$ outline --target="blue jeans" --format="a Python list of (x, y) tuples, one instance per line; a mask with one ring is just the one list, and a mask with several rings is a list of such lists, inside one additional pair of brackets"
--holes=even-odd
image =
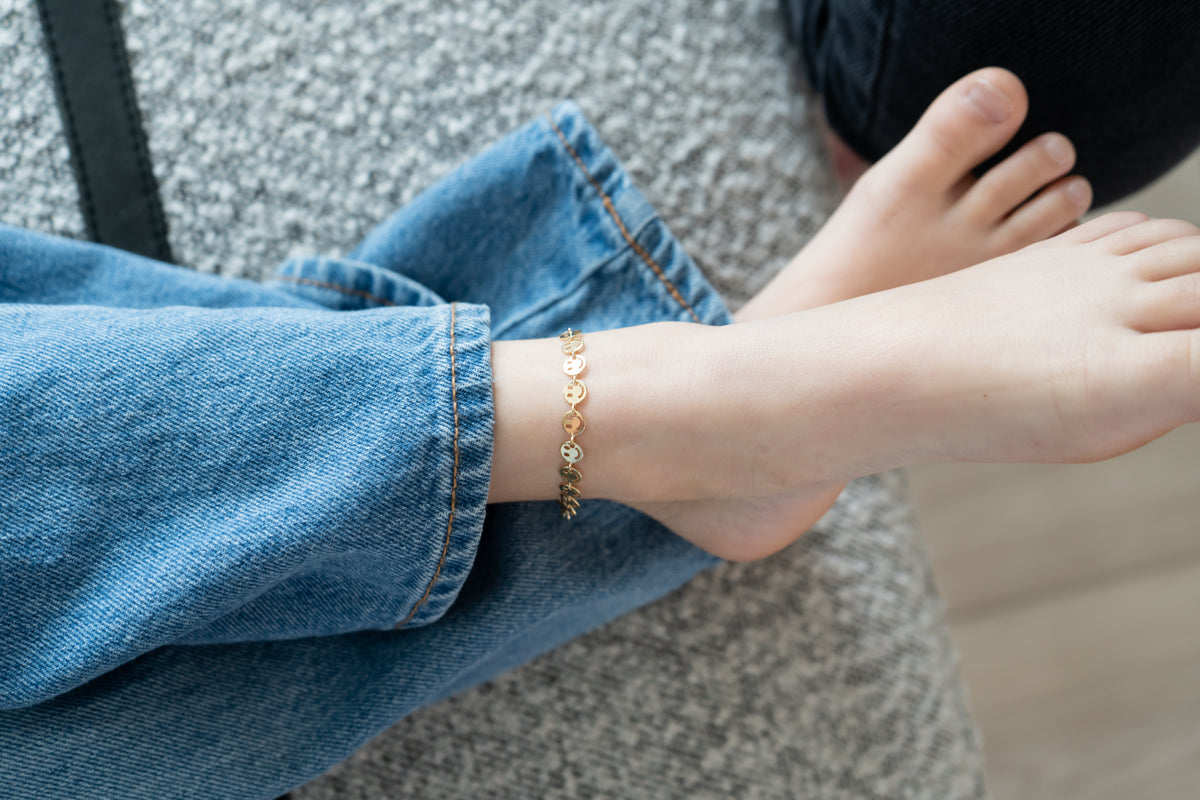
[(5, 798), (272, 798), (315, 777), (413, 710), (481, 682), (676, 587), (716, 561), (628, 506), (585, 498), (577, 518), (564, 522), (555, 502), (485, 505), (492, 461), (491, 339), (552, 336), (568, 326), (594, 331), (669, 319), (727, 325), (729, 311), (574, 105), (567, 102), (464, 165), (372, 232), (348, 257), (286, 261), (266, 284), (207, 276), (87, 243), (0, 227), (0, 501), (0, 778)]

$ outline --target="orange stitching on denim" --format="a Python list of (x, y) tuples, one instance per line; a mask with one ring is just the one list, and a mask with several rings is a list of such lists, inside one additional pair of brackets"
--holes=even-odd
[(334, 290), (339, 292), (373, 301), (386, 306), (395, 306), (397, 303), (361, 290), (357, 290), (331, 283), (300, 277), (277, 275), (272, 277), (276, 280), (291, 281), (296, 283)]
[(548, 113), (547, 115), (550, 125), (557, 134), (562, 143), (600, 197), (605, 207), (615, 222), (626, 241), (651, 269), (681, 306), (687, 310), (696, 323), (701, 323), (699, 317), (666, 276), (662, 269), (653, 259), (631, 236), (610, 198), (591, 174), (581, 158), (570, 144), (564, 134)]
[(456, 303), (450, 303), (450, 356), (451, 392), (454, 426), (453, 448), (454, 460), (450, 498), (450, 508), (446, 534), (440, 559), (434, 575), (421, 598), (409, 613), (407, 617), (395, 626), (393, 630), (398, 629), (411, 620), (418, 610), (427, 600), (442, 571), (448, 553), (454, 519), (459, 468), (459, 418), (457, 402), (456, 377), (455, 336)]

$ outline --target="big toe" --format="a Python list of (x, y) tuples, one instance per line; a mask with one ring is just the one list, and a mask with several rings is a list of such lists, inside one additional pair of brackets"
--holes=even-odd
[(996, 153), (1012, 138), (1024, 119), (1028, 108), (1028, 98), (1022, 83), (1013, 73), (1001, 68), (989, 67), (971, 73), (951, 85), (936, 98), (911, 131), (880, 163), (890, 179), (905, 187), (908, 191), (945, 191), (959, 182), (975, 167)]

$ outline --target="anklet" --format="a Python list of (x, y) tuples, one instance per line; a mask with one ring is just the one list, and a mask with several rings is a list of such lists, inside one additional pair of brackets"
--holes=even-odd
[(585, 429), (586, 423), (582, 415), (575, 407), (587, 397), (587, 388), (578, 377), (586, 368), (586, 361), (582, 353), (584, 346), (581, 331), (569, 328), (559, 336), (561, 343), (561, 351), (568, 356), (563, 367), (564, 371), (571, 379), (564, 389), (564, 397), (571, 407), (563, 416), (561, 422), (563, 428), (571, 437), (560, 446), (560, 454), (567, 463), (559, 468), (559, 473), (564, 482), (559, 485), (560, 492), (559, 501), (563, 518), (569, 519), (575, 515), (579, 506), (580, 490), (574, 485), (582, 479), (582, 472), (575, 466), (583, 457), (583, 450), (576, 441), (576, 436)]

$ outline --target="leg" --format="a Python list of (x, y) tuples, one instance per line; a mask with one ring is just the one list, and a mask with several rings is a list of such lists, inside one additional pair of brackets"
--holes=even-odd
[(973, 69), (995, 64), (1013, 71), (1029, 87), (1030, 115), (1008, 145), (980, 167), (980, 174), (1043, 131), (1061, 131), (1075, 143), (1080, 171), (1091, 180), (1097, 205), (1107, 204), (1152, 182), (1200, 145), (1200, 62), (1193, 53), (1200, 36), (1200, 11), (1191, 0), (1164, 0), (1152, 4), (1130, 0), (1067, 0), (1030, 6), (1005, 2), (915, 2), (899, 0), (784, 0), (788, 18), (811, 84), (822, 95), (831, 129), (858, 155), (872, 162), (883, 156), (913, 127), (923, 110), (942, 88)]

